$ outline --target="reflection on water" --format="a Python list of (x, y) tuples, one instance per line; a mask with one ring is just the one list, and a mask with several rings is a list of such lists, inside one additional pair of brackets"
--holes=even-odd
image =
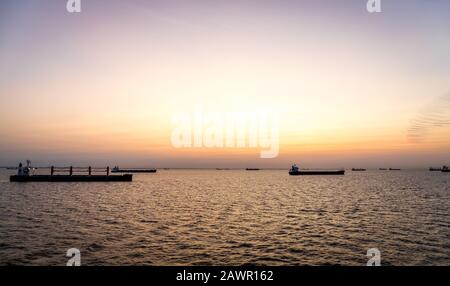
[(369, 248), (380, 248), (383, 265), (450, 265), (450, 175), (438, 172), (414, 171), (389, 172), (375, 171), (352, 173), (344, 176), (290, 177), (286, 171), (269, 171), (249, 172), (234, 170), (163, 170), (155, 174), (137, 174), (133, 183), (8, 183), (8, 172), (0, 171), (0, 264), (51, 265), (65, 265), (68, 248), (80, 248), (83, 265), (329, 265), (366, 265), (366, 253)]

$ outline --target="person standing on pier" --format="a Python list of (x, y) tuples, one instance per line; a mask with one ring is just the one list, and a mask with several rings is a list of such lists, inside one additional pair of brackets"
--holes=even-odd
[(22, 169), (23, 166), (21, 162), (20, 161), (18, 168), (18, 176), (23, 176), (23, 167)]

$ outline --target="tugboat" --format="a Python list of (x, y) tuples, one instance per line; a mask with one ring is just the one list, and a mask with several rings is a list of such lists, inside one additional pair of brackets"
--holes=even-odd
[(345, 174), (345, 170), (300, 170), (298, 166), (295, 164), (294, 164), (289, 171), (289, 175), (295, 176), (310, 175), (343, 175)]
[(443, 166), (441, 170), (441, 172), (450, 172), (450, 170), (448, 166)]

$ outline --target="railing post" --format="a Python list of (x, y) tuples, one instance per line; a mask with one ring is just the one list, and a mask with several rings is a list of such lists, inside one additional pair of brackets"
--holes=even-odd
[(107, 176), (109, 176), (110, 169), (109, 165), (106, 170)]
[(89, 170), (88, 173), (89, 171), (89, 176), (91, 176), (91, 169), (92, 171), (91, 166), (89, 166)]
[(51, 166), (51, 176), (55, 175), (54, 174), (54, 166)]
[(70, 166), (70, 176), (74, 175), (73, 174), (73, 168), (74, 167)]

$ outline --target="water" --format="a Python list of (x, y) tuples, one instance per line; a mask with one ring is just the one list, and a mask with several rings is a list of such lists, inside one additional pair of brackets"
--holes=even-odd
[(155, 174), (137, 174), (132, 183), (9, 183), (7, 170), (0, 173), (0, 265), (66, 265), (65, 253), (70, 248), (80, 248), (82, 265), (336, 265), (365, 265), (367, 261), (366, 253), (369, 248), (378, 248), (381, 252), (381, 264), (386, 265), (450, 265), (450, 173), (419, 171), (385, 171), (349, 172), (344, 176), (329, 176), (293, 177), (287, 175), (287, 171), (268, 171), (250, 172), (234, 170), (162, 170)]

